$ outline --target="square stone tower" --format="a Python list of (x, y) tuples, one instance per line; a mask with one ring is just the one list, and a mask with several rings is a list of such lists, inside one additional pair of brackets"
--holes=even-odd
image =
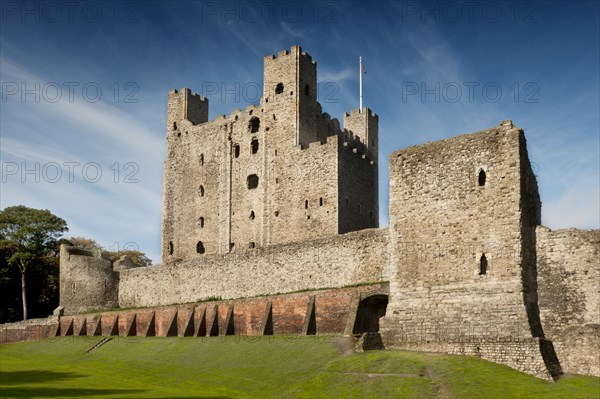
[(199, 257), (206, 254), (226, 254), (231, 252), (254, 250), (271, 245), (312, 239), (378, 226), (378, 137), (378, 116), (368, 108), (353, 111), (344, 117), (344, 127), (324, 113), (317, 99), (317, 77), (316, 62), (297, 45), (290, 50), (264, 57), (264, 89), (259, 103), (208, 122), (208, 100), (186, 89), (172, 91), (168, 96), (167, 152), (164, 168), (163, 195), (162, 262)]

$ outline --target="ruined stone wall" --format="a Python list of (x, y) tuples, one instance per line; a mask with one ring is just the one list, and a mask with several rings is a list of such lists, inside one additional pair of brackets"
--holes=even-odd
[(587, 374), (600, 376), (600, 361), (598, 354), (600, 347), (600, 292), (597, 285), (600, 280), (600, 230), (586, 231), (571, 229), (553, 231), (540, 225), (537, 229), (538, 294), (542, 324), (546, 337), (552, 340), (563, 369), (566, 373)]
[(146, 268), (125, 270), (120, 273), (119, 302), (120, 307), (142, 307), (193, 302), (216, 296), (226, 299), (290, 292), (309, 289), (339, 287), (361, 283), (381, 281), (382, 270), (387, 261), (387, 230), (367, 230), (299, 243), (291, 243), (224, 255), (207, 255), (201, 258)]
[[(390, 280), (390, 302), (382, 326), (383, 338), (388, 346), (453, 353), (457, 341), (464, 350), (481, 348), (482, 342), (531, 341), (532, 333), (524, 301), (522, 238), (521, 200), (524, 193), (521, 181), (521, 162), (529, 162), (520, 148), (524, 143), (522, 130), (516, 128), (508, 121), (493, 129), (404, 149), (390, 154), (390, 263), (383, 277)], [(533, 368), (522, 365), (519, 369), (533, 373), (544, 364), (539, 351), (536, 359), (541, 366)], [(493, 351), (487, 355), (490, 360), (502, 362), (507, 358), (500, 352), (495, 359)]]
[(60, 306), (64, 307), (65, 314), (73, 314), (80, 313), (94, 309), (99, 309), (115, 307), (118, 303), (119, 273), (113, 270), (111, 261), (99, 250), (93, 250), (89, 251), (67, 246), (63, 244), (60, 249)]

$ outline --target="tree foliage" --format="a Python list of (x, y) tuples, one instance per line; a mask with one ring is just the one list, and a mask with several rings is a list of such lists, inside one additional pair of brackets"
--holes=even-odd
[[(7, 279), (11, 279), (11, 271), (5, 268), (17, 267), (20, 273), (21, 283), (22, 317), (27, 320), (28, 313), (27, 298), (32, 295), (36, 302), (48, 302), (52, 299), (57, 298), (58, 282), (58, 263), (57, 259), (59, 238), (68, 230), (66, 221), (48, 211), (30, 208), (23, 206), (12, 206), (0, 211), (0, 251), (3, 257), (3, 268), (0, 272), (0, 278), (3, 283)], [(27, 286), (33, 282), (32, 293), (28, 294)], [(7, 311), (3, 308), (3, 313), (15, 313)]]

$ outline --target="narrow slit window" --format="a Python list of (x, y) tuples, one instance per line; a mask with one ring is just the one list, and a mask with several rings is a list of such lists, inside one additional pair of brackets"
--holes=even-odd
[(234, 146), (234, 158), (238, 158), (240, 155), (240, 146), (241, 145), (237, 144), (235, 145)]
[(201, 167), (203, 164), (204, 166), (204, 154), (200, 154), (200, 158), (199, 159)]
[(198, 220), (198, 227), (200, 228), (204, 228), (204, 224), (205, 222), (204, 217), (200, 217)]
[(307, 209), (308, 209), (308, 200), (305, 200), (304, 208)]
[(173, 128), (173, 130), (177, 130), (177, 126), (176, 122), (173, 122), (173, 126), (172, 124)]
[(319, 200), (319, 205), (322, 206), (323, 206), (324, 202), (322, 197), (320, 197)]
[(488, 261), (484, 253), (481, 257), (480, 260), (480, 268), (479, 275), (483, 275), (487, 274), (488, 265)]
[(200, 197), (204, 197), (205, 194), (205, 190), (203, 186), (204, 185), (200, 185), (199, 189), (199, 193)]
[(310, 92), (310, 90), (309, 85), (305, 85), (304, 92), (305, 90), (305, 95), (308, 96), (309, 96)]
[(172, 241), (170, 241), (168, 245), (168, 247), (169, 255), (173, 255), (174, 249), (174, 247)]
[(251, 210), (249, 218), (250, 220), (254, 220), (255, 218), (255, 213), (256, 212), (252, 211)]
[(478, 177), (478, 185), (480, 186), (484, 186), (486, 183), (486, 173), (483, 169), (481, 170), (480, 171)]
[(252, 154), (256, 154), (258, 152), (259, 146), (259, 141), (255, 139), (251, 141), (251, 152)]

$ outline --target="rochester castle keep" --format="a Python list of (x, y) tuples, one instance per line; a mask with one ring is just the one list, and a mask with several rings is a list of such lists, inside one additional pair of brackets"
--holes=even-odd
[(389, 155), (389, 228), (378, 228), (378, 116), (367, 107), (344, 115), (342, 125), (323, 111), (317, 100), (317, 64), (299, 46), (264, 58), (264, 90), (260, 103), (208, 121), (208, 100), (186, 89), (168, 93), (166, 160), (164, 164), (162, 227), (162, 264), (150, 267), (135, 267), (125, 259), (113, 264), (100, 252), (65, 246), (61, 247), (60, 312), (43, 323), (2, 328), (3, 342), (59, 335), (127, 335), (190, 336), (299, 334), (343, 334), (361, 337), (357, 345), (450, 353), (482, 357), (546, 379), (555, 379), (562, 373), (600, 375), (600, 295), (598, 290), (600, 231), (563, 230), (553, 231), (540, 225), (541, 205), (536, 179), (529, 162), (523, 130), (506, 121), (482, 131), (398, 150)]

